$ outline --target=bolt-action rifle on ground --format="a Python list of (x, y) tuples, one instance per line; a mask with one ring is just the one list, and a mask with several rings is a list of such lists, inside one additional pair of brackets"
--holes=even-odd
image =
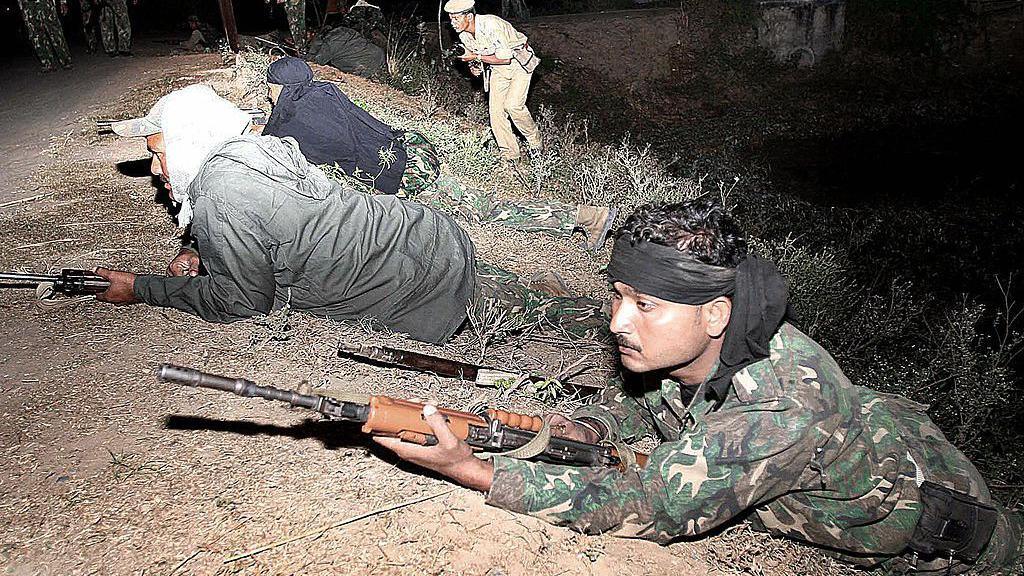
[[(255, 124), (260, 125), (266, 124), (268, 118), (266, 114), (262, 109), (256, 108), (246, 108), (240, 110), (251, 117), (251, 121)], [(97, 132), (100, 134), (112, 133), (111, 125), (121, 121), (120, 120), (112, 119), (96, 119)]]
[[(157, 378), (161, 381), (228, 392), (245, 397), (256, 397), (283, 402), (317, 412), (328, 420), (360, 423), (362, 433), (392, 437), (423, 445), (433, 445), (437, 442), (428, 424), (422, 417), (423, 404), (385, 396), (365, 396), (345, 400), (322, 395), (310, 395), (268, 386), (260, 386), (249, 380), (230, 378), (163, 363), (157, 370)], [(490, 409), (480, 414), (439, 408), (455, 435), (477, 450), (501, 453), (510, 451), (514, 455), (558, 464), (593, 467), (623, 467), (634, 463), (641, 466), (646, 462), (646, 455), (630, 452), (620, 454), (620, 450), (609, 445), (585, 443), (553, 436), (546, 442), (530, 443), (540, 434), (543, 438), (549, 434), (542, 418)], [(529, 445), (528, 450), (537, 454), (515, 453)]]

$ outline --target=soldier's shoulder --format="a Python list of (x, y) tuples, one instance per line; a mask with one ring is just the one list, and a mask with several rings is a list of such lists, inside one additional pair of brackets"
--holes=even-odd
[(479, 14), (476, 19), (476, 23), (478, 27), (482, 27), (491, 30), (506, 26), (512, 27), (510, 23), (497, 15), (489, 14)]
[(802, 389), (826, 395), (834, 395), (839, 389), (848, 388), (851, 384), (835, 359), (826, 349), (813, 339), (789, 323), (784, 323), (772, 340), (770, 346), (770, 355), (773, 366), (784, 388), (793, 389)]

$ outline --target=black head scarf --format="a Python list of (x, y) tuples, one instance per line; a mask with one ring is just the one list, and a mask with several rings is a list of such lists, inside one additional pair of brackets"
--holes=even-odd
[(609, 281), (625, 283), (640, 292), (672, 302), (693, 305), (704, 304), (720, 296), (731, 296), (732, 309), (721, 352), (718, 369), (709, 381), (709, 388), (719, 400), (724, 399), (734, 374), (749, 365), (769, 356), (769, 342), (784, 320), (790, 317), (786, 282), (774, 263), (756, 256), (748, 256), (734, 269), (705, 264), (687, 256), (674, 248), (643, 240), (635, 241), (627, 233), (616, 240), (608, 270)]
[[(293, 57), (284, 57), (273, 62), (268, 69), (267, 82), (284, 86), (263, 133), (265, 135), (294, 138), (309, 163), (336, 165), (349, 175), (382, 192), (393, 194), (398, 191), (407, 160), (402, 132), (393, 129), (350, 101), (333, 83), (314, 81), (312, 71), (306, 61)], [(382, 161), (380, 150), (394, 157), (387, 162)]]

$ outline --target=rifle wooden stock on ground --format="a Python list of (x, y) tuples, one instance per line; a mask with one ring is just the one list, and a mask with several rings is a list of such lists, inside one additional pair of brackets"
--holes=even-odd
[[(375, 346), (341, 343), (337, 354), (341, 357), (376, 364), (381, 364), (434, 374), (444, 377), (461, 379), (484, 386), (495, 386), (502, 380), (514, 382), (523, 379), (536, 383), (548, 381), (550, 379), (537, 375), (520, 373), (477, 365), (426, 354), (383, 346)], [(576, 388), (598, 388), (597, 386), (573, 383)]]

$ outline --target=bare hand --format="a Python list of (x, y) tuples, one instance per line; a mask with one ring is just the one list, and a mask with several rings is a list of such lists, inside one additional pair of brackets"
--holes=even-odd
[(482, 66), (475, 65), (471, 65), (469, 68), (469, 72), (475, 77), (479, 77), (482, 74), (483, 70)]
[(177, 256), (169, 262), (167, 272), (169, 276), (184, 276), (186, 275), (194, 277), (199, 274), (200, 256), (194, 251), (186, 248), (181, 250)]
[(550, 427), (553, 436), (559, 437), (586, 443), (595, 444), (602, 440), (595, 431), (583, 425), (560, 414), (550, 414)]
[(402, 459), (439, 473), (467, 487), (483, 491), (489, 490), (493, 480), (493, 463), (475, 458), (471, 446), (455, 436), (447, 424), (445, 418), (434, 405), (426, 404), (423, 410), (424, 419), (429, 424), (438, 442), (435, 446), (425, 446), (404, 442), (396, 438), (378, 436), (373, 438), (375, 442), (391, 450)]
[(108, 280), (111, 283), (107, 290), (96, 295), (96, 299), (103, 302), (122, 305), (137, 303), (139, 301), (134, 292), (135, 274), (129, 272), (117, 271), (104, 268), (97, 268), (93, 271), (98, 275)]
[(463, 55), (459, 56), (459, 60), (460, 59), (465, 62), (471, 62), (480, 59), (480, 55), (476, 53), (466, 50)]

